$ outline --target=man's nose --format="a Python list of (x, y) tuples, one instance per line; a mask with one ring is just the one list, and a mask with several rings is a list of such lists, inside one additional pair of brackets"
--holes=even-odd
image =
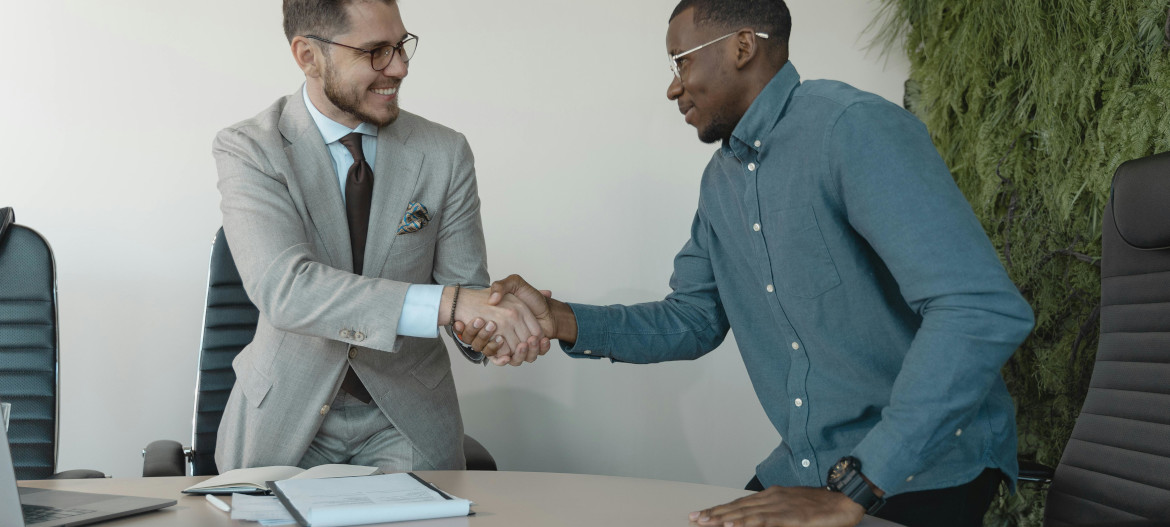
[(400, 78), (404, 78), (408, 73), (408, 63), (404, 60), (402, 51), (400, 50), (395, 52), (389, 64), (381, 70), (382, 74), (389, 77)]
[(669, 100), (676, 100), (684, 91), (681, 79), (677, 76), (673, 76), (667, 90), (666, 95)]

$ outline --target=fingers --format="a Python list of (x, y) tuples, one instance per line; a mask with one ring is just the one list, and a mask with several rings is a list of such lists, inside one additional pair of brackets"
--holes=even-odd
[(752, 508), (767, 501), (766, 496), (761, 500), (761, 493), (757, 493), (714, 507), (691, 513), (690, 520), (703, 525), (721, 525), (726, 522), (730, 522), (743, 517), (741, 511)]
[(507, 364), (511, 359), (512, 351), (501, 343), (496, 341), (495, 338), (487, 341), (482, 351), (487, 355), (500, 357), (504, 360), (500, 365)]
[[(489, 321), (484, 324), (482, 330), (476, 330), (479, 332), (473, 336), (473, 340), (469, 342), (464, 340), (474, 349), (488, 354), (486, 348), (489, 341), (494, 339), (497, 327), (495, 321)], [(482, 319), (477, 318), (476, 321), (482, 322)]]
[(528, 286), (527, 282), (522, 279), (519, 275), (513, 274), (505, 278), (494, 282), (491, 287), (491, 294), (488, 301), (489, 305), (497, 305), (503, 298), (507, 294), (514, 294), (523, 287)]
[(461, 321), (455, 321), (453, 328), (456, 335), (464, 344), (470, 346), (478, 335), (484, 325), (484, 321), (480, 318), (477, 318), (469, 325)]
[(854, 527), (864, 518), (864, 509), (841, 494), (814, 487), (783, 487), (773, 486), (758, 493), (715, 507), (691, 514), (691, 520), (703, 526), (746, 527), (783, 527), (800, 525), (824, 527)]

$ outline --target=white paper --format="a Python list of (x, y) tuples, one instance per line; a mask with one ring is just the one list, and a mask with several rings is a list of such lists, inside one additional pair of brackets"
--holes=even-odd
[(294, 504), (314, 527), (334, 527), (396, 521), (427, 519), (468, 515), (472, 502), (462, 499), (449, 499), (421, 483), (408, 473), (372, 476), (330, 479), (326, 480), (288, 480), (279, 483), (280, 489), (290, 503)]
[(315, 527), (341, 527), (377, 523), (432, 519), (459, 516), (467, 516), (470, 511), (470, 501), (462, 499), (453, 499), (440, 502), (381, 504), (370, 504), (351, 506), (338, 506), (315, 508), (309, 509), (307, 520)]
[(273, 496), (255, 496), (243, 494), (232, 494), (232, 500), (231, 519), (236, 520), (261, 522), (265, 525), (283, 525), (296, 523), (279, 499)]

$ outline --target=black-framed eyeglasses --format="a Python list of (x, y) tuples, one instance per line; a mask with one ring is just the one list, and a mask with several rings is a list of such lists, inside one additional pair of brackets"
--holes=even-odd
[(372, 68), (376, 71), (381, 71), (390, 65), (396, 53), (400, 52), (404, 62), (408, 63), (413, 55), (417, 48), (419, 37), (408, 32), (406, 37), (396, 44), (380, 46), (369, 50), (346, 45), (313, 35), (307, 35), (303, 37), (343, 47), (369, 55)]

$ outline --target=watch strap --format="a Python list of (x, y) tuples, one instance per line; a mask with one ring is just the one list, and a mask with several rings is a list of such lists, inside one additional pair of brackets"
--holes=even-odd
[(860, 476), (860, 472), (855, 472), (854, 477), (849, 478), (839, 490), (843, 494), (860, 505), (866, 510), (866, 514), (872, 514), (876, 512), (884, 505), (885, 500), (875, 494), (871, 486)]

